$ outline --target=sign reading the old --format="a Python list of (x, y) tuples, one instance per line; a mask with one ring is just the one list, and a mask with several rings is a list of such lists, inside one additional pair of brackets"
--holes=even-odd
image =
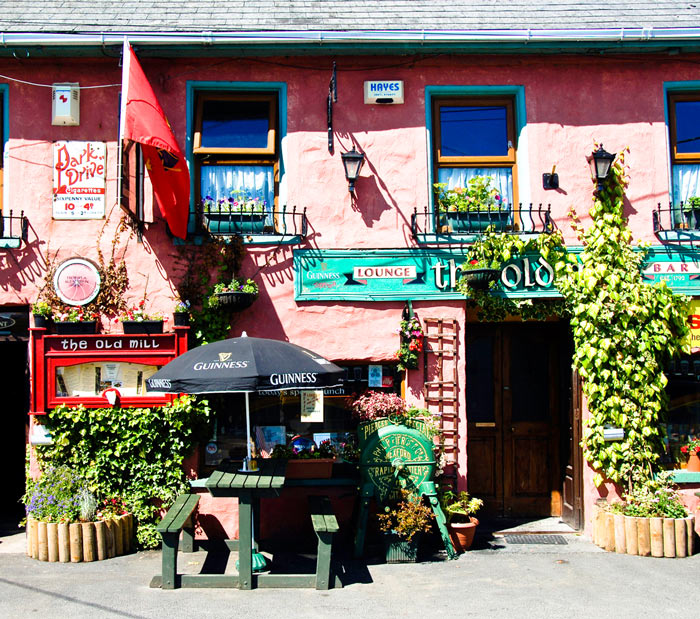
[[(362, 251), (350, 250), (298, 250), (294, 252), (296, 300), (353, 300), (458, 299), (465, 298), (457, 289), (457, 283), (461, 274), (461, 266), (466, 260), (465, 253), (436, 250), (395, 249)], [(497, 294), (513, 297), (555, 297), (559, 294), (554, 286), (554, 270), (539, 254), (511, 260), (503, 266), (500, 276)]]
[(106, 156), (106, 146), (105, 142), (58, 141), (53, 144), (53, 168), (54, 172), (53, 189), (53, 219), (99, 219), (105, 216)]

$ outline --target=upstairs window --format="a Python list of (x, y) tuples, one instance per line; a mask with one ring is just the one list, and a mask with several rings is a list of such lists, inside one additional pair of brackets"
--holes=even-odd
[(515, 192), (516, 156), (514, 107), (512, 98), (445, 99), (440, 98), (433, 100), (434, 152), (434, 177), (441, 186), (436, 200), (439, 226), (448, 225), (452, 231), (480, 231), (490, 224), (500, 228), (513, 224), (513, 204), (517, 197)]
[[(669, 96), (669, 111), (672, 183), (672, 202), (677, 219), (686, 219), (691, 216), (691, 199), (695, 197), (700, 198), (700, 93), (674, 93)], [(691, 221), (691, 227), (696, 228), (698, 222)], [(683, 203), (683, 208), (681, 213), (681, 203)]]
[(213, 234), (254, 233), (274, 228), (274, 215), (277, 193), (279, 150), (277, 95), (268, 93), (225, 94), (218, 93), (199, 93), (196, 105), (193, 145), (197, 191), (196, 202), (200, 207), (199, 213), (203, 223)]

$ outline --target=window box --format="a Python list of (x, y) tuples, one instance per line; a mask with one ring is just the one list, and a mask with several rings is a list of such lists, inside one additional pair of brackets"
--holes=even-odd
[(330, 458), (309, 458), (305, 459), (292, 459), (288, 460), (286, 471), (286, 479), (327, 479), (331, 478), (334, 459)]
[(210, 232), (214, 234), (220, 233), (259, 234), (264, 231), (266, 214), (228, 213), (210, 213), (203, 214), (203, 221)]
[(61, 322), (54, 322), (57, 335), (78, 335), (95, 334), (97, 329), (97, 321), (93, 320), (94, 321), (89, 321), (69, 322), (65, 321)]
[(163, 320), (146, 320), (144, 321), (122, 321), (122, 325), (124, 334), (159, 334), (163, 333)]
[(510, 215), (509, 211), (472, 211), (470, 212), (450, 212), (444, 213), (441, 217), (453, 231), (460, 232), (483, 232), (490, 226), (494, 226), (495, 231), (503, 231), (508, 224)]

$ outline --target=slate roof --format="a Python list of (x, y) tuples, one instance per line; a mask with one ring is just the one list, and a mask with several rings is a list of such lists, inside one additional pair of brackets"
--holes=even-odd
[(578, 2), (567, 2), (559, 0), (362, 0), (31, 0), (3, 0), (0, 4), (0, 33), (142, 33), (146, 32), (333, 31), (431, 31), (527, 29), (538, 30), (625, 28), (671, 28), (700, 27), (700, 0), (589, 0)]

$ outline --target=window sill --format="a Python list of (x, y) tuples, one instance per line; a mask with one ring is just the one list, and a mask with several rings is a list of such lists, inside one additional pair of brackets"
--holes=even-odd
[(700, 484), (700, 472), (690, 472), (683, 469), (679, 469), (674, 472), (673, 481), (678, 484)]
[[(467, 244), (472, 243), (482, 237), (483, 233), (455, 233), (451, 234), (437, 233), (420, 233), (415, 235), (416, 242), (420, 245), (432, 245)], [(539, 237), (543, 233), (537, 232), (521, 232), (507, 232), (518, 236), (525, 241)]]

